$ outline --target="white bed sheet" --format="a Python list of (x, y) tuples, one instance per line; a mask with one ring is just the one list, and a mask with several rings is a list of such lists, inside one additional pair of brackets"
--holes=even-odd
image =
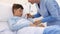
[(26, 27), (24, 28), (20, 30), (19, 30), (17, 34), (43, 34), (44, 28), (42, 27)]

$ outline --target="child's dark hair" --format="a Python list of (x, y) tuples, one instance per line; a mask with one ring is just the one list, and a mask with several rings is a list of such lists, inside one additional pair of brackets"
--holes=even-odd
[(18, 9), (21, 8), (23, 10), (24, 9), (22, 5), (18, 4), (13, 4), (12, 9), (13, 14), (14, 13), (14, 9)]

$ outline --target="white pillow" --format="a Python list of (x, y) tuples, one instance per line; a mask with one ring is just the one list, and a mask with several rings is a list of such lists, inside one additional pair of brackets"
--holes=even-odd
[(11, 5), (2, 3), (0, 3), (0, 21), (7, 21), (8, 18), (12, 16), (12, 12)]

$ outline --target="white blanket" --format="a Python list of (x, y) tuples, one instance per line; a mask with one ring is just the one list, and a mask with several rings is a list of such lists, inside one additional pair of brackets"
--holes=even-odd
[(17, 34), (43, 34), (44, 28), (42, 27), (26, 27), (24, 28), (20, 30), (19, 30)]

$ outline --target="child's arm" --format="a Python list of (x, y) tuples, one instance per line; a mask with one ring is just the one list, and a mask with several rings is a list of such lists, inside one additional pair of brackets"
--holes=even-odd
[(13, 31), (17, 30), (12, 26), (15, 24), (16, 24), (16, 20), (15, 20), (11, 18), (11, 19), (8, 20), (8, 25), (11, 30)]

